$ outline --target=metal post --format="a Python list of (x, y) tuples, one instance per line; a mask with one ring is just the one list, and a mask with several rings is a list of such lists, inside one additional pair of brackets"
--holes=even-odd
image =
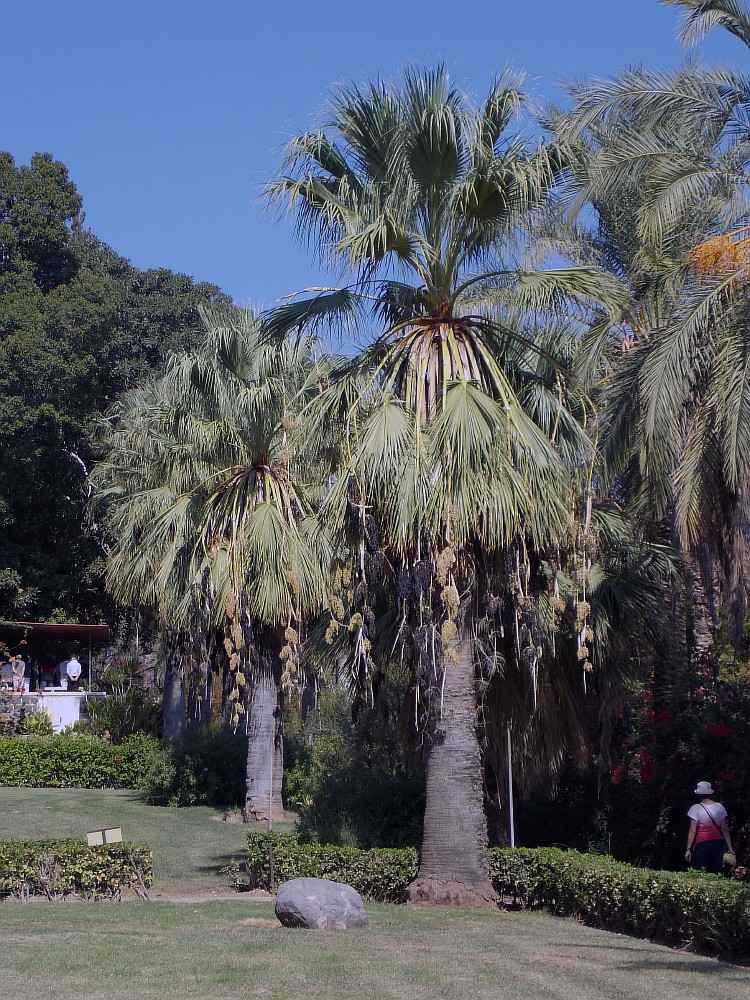
[(508, 796), (509, 820), (509, 828), (510, 844), (511, 848), (515, 847), (514, 807), (513, 794), (512, 750), (511, 733), (511, 723), (509, 721), (506, 727), (506, 744), (507, 766)]
[[(269, 771), (269, 815), (268, 820), (269, 828), (269, 832), (273, 832), (273, 770), (275, 750), (275, 719), (273, 711), (272, 714), (271, 741), (271, 747)], [(275, 880), (273, 850), (273, 843), (269, 842), (269, 874), (270, 890), (273, 894), (275, 890)]]
[(274, 715), (272, 712), (271, 745), (269, 776), (269, 815), (268, 819), (269, 825), (269, 831), (273, 831), (273, 817), (272, 813), (273, 801), (273, 770), (275, 750), (275, 722)]

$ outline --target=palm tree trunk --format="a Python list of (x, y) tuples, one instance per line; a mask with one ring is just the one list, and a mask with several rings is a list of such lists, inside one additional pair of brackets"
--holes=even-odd
[(687, 683), (691, 664), (699, 662), (711, 662), (715, 656), (715, 625), (711, 599), (704, 586), (699, 569), (691, 557), (682, 552), (683, 567), (682, 578), (678, 587), (674, 588), (671, 595), (670, 619), (671, 623), (670, 634), (665, 638), (663, 651), (654, 664), (653, 679), (654, 708), (657, 713), (671, 709)]
[(427, 769), (426, 800), (423, 837), (418, 875), (406, 892), (409, 903), (469, 908), (484, 908), (496, 905), (497, 898), (488, 877), (487, 830), (483, 804), (483, 786), (480, 749), (477, 738), (477, 713), (472, 620), (463, 608), (457, 624), (458, 634), (446, 650), (445, 677), (441, 714), (431, 727), (432, 740)]
[(657, 714), (672, 708), (686, 685), (691, 664), (701, 660), (711, 660), (715, 655), (715, 617), (711, 592), (706, 592), (698, 561), (695, 556), (684, 548), (677, 528), (674, 501), (660, 526), (656, 539), (662, 544), (671, 545), (682, 564), (681, 581), (664, 599), (671, 602), (668, 612), (671, 624), (669, 635), (665, 637), (661, 654), (654, 663), (653, 676), (653, 688), (654, 708)]
[(163, 739), (172, 741), (180, 739), (184, 733), (185, 723), (185, 649), (184, 636), (179, 632), (165, 626), (162, 633), (165, 662), (165, 669), (163, 693)]
[(283, 765), (283, 729), (280, 697), (276, 679), (269, 673), (264, 673), (255, 684), (251, 698), (248, 739), (248, 748), (246, 772), (246, 793), (244, 816), (246, 822), (261, 821), (269, 819), (269, 805), (274, 819), (281, 819), (283, 814), (282, 791)]
[(689, 635), (687, 615), (686, 584), (684, 579), (664, 597), (670, 624), (669, 634), (664, 637), (662, 648), (653, 664), (653, 705), (657, 715), (672, 708), (676, 699), (686, 683), (690, 665)]
[(687, 568), (689, 575), (692, 634), (692, 661), (711, 661), (715, 656), (715, 629), (714, 616), (711, 597), (704, 584), (700, 569), (695, 560), (691, 560)]

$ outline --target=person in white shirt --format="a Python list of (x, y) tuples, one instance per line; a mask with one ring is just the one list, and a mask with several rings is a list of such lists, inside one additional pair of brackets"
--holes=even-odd
[(723, 805), (712, 798), (714, 790), (710, 782), (700, 780), (695, 789), (695, 793), (701, 800), (691, 807), (687, 814), (691, 821), (685, 856), (686, 860), (696, 868), (719, 874), (722, 869), (725, 851), (734, 856), (730, 835), (727, 824), (727, 812)]
[(66, 672), (68, 680), (68, 690), (77, 691), (82, 669), (81, 665), (74, 653), (68, 661), (66, 667)]
[(12, 657), (13, 682), (13, 688), (14, 692), (21, 692), (23, 689), (23, 684), (25, 669), (26, 665), (21, 656)]

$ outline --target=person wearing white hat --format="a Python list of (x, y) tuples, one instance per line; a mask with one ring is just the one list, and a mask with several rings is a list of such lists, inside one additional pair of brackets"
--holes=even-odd
[(727, 823), (727, 813), (723, 805), (712, 798), (714, 790), (709, 781), (699, 781), (693, 793), (701, 800), (691, 807), (687, 814), (691, 821), (685, 856), (687, 862), (692, 864), (694, 868), (708, 871), (717, 874), (721, 872), (724, 861), (725, 852), (735, 858)]

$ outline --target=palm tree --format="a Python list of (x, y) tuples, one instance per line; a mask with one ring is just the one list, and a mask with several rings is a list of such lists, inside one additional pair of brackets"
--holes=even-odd
[[(352, 357), (341, 358), (326, 375), (328, 385), (302, 416), (320, 432), (307, 440), (329, 447), (331, 429), (338, 428), (339, 462), (320, 516), (346, 535), (354, 566), (350, 591), (358, 609), (337, 627), (347, 628), (360, 675), (370, 670), (374, 611), (385, 574), (392, 579), (401, 653), (411, 661), (415, 687), (415, 714), (429, 747), (426, 814), (419, 874), (408, 895), (412, 901), (482, 906), (495, 899), (488, 879), (477, 707), (480, 620), (494, 619), (504, 603), (519, 611), (526, 600), (534, 550), (561, 534), (571, 507), (571, 466), (584, 461), (589, 447), (569, 403), (564, 368), (541, 342), (557, 306), (575, 301), (580, 314), (611, 286), (594, 267), (536, 273), (520, 266), (527, 221), (552, 194), (561, 164), (556, 147), (532, 147), (510, 127), (524, 100), (519, 76), (508, 72), (494, 84), (482, 108), (474, 108), (440, 67), (433, 71), (408, 70), (402, 83), (343, 88), (334, 95), (325, 127), (292, 140), (281, 176), (268, 189), (269, 198), (295, 214), (299, 231), (342, 268), (350, 283), (294, 297), (265, 318), (272, 333), (336, 326), (364, 346)], [(519, 660), (534, 666), (538, 658), (532, 630), (522, 623), (518, 628)]]
[[(251, 688), (245, 818), (267, 818), (269, 808), (279, 812), (282, 768), (281, 709), (284, 688), (294, 681), (298, 669), (300, 634), (306, 618), (324, 606), (327, 551), (304, 489), (295, 477), (300, 468), (295, 443), (297, 424), (292, 408), (313, 367), (310, 341), (264, 345), (257, 319), (249, 313), (203, 310), (207, 339), (198, 353), (173, 356), (163, 377), (125, 399), (106, 462), (98, 469), (98, 479), (109, 485), (104, 497), (114, 508), (113, 525), (118, 533), (107, 566), (109, 586), (121, 598), (133, 594), (133, 581), (151, 580), (149, 594), (171, 626), (182, 633), (219, 634), (231, 679), (232, 723), (237, 726), (246, 714), (248, 681)], [(164, 461), (147, 464), (155, 445)]]
[[(586, 149), (580, 164), (576, 208), (587, 201), (628, 228), (629, 276), (634, 304), (621, 319), (626, 338), (620, 341), (606, 389), (608, 400), (607, 449), (612, 469), (628, 471), (632, 494), (645, 502), (656, 520), (670, 516), (674, 539), (689, 557), (696, 653), (712, 649), (711, 591), (720, 583), (735, 642), (740, 638), (748, 594), (744, 573), (750, 491), (745, 458), (748, 432), (748, 353), (745, 288), (750, 264), (746, 194), (748, 178), (750, 83), (737, 73), (690, 64), (672, 75), (637, 69), (613, 81), (571, 88), (577, 106), (556, 122), (556, 136)], [(744, 4), (690, 4), (687, 25), (696, 31), (729, 6), (739, 15)], [(590, 357), (596, 365), (602, 353), (596, 348)]]
[[(154, 521), (163, 517), (178, 500), (181, 488), (171, 442), (168, 435), (160, 432), (158, 419), (179, 404), (162, 379), (153, 379), (120, 399), (98, 426), (98, 447), (102, 457), (90, 474), (94, 490), (88, 511), (106, 540), (106, 585), (111, 594), (122, 604), (144, 608), (158, 621), (164, 665), (163, 696), (163, 735), (166, 740), (180, 739), (185, 727), (185, 684), (192, 671), (194, 644), (187, 630), (177, 626), (166, 600), (162, 567), (167, 561), (164, 552), (143, 545), (143, 539)], [(175, 521), (169, 550), (174, 554), (183, 543), (181, 525)], [(205, 638), (198, 624), (194, 621), (192, 631), (195, 637)], [(178, 588), (183, 589), (189, 584), (183, 579)]]
[[(572, 261), (596, 265), (610, 272), (622, 285), (620, 315), (605, 316), (581, 340), (575, 361), (576, 372), (587, 382), (598, 409), (598, 432), (602, 463), (597, 473), (601, 487), (625, 503), (633, 523), (640, 523), (640, 538), (664, 541), (682, 550), (676, 519), (673, 478), (678, 441), (675, 435), (663, 439), (649, 422), (650, 376), (655, 362), (651, 353), (680, 315), (692, 271), (685, 255), (716, 223), (715, 200), (707, 199), (685, 224), (647, 241), (642, 226), (644, 208), (652, 194), (651, 174), (621, 175), (617, 185), (610, 184), (605, 169), (620, 149), (623, 128), (641, 134), (630, 108), (621, 120), (594, 122), (577, 134), (569, 127), (578, 107), (569, 116), (551, 110), (547, 122), (561, 141), (567, 141), (571, 159), (568, 193), (574, 207), (572, 222), (559, 208), (546, 222), (544, 235), (536, 245)], [(688, 565), (671, 598), (673, 648), (658, 659), (654, 698), (660, 705), (676, 694), (690, 664), (690, 652), (702, 652), (713, 643), (711, 613), (699, 614), (701, 586)], [(693, 604), (692, 629), (686, 618), (686, 603)], [(579, 218), (577, 209), (586, 202), (589, 207)]]
[(750, 47), (750, 10), (742, 0), (660, 0), (663, 4), (683, 8), (683, 17), (680, 37), (686, 45), (691, 45), (705, 37), (709, 31), (718, 26), (723, 27)]

